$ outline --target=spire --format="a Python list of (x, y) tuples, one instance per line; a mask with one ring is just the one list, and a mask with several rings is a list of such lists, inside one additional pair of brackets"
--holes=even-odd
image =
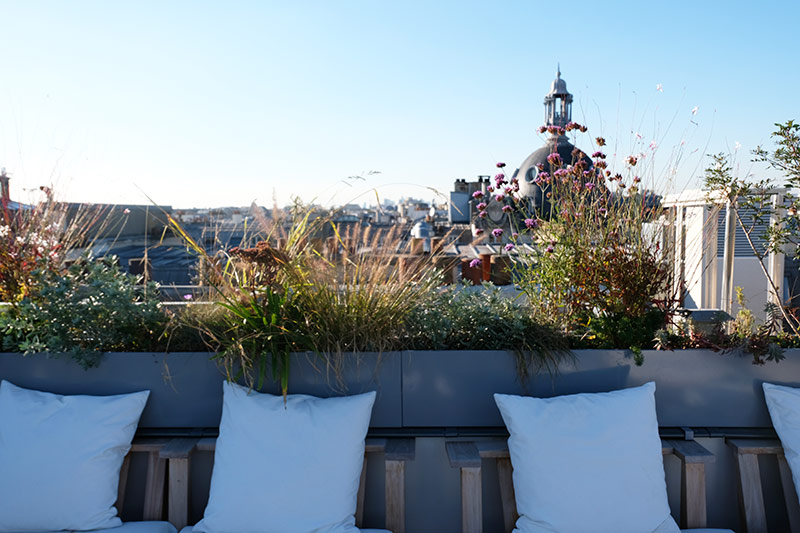
[(560, 79), (561, 74), (560, 69), (560, 62), (558, 62), (557, 65), (557, 79)]

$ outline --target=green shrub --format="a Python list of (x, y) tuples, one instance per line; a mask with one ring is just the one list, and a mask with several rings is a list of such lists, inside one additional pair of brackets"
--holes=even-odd
[(3, 334), (3, 349), (28, 353), (43, 352), (66, 355), (74, 359), (85, 368), (96, 366), (103, 351), (150, 351), (158, 348), (158, 341), (166, 326), (167, 316), (161, 311), (155, 284), (137, 285), (139, 278), (121, 272), (114, 257), (97, 260), (82, 258), (60, 273), (49, 269), (34, 271), (31, 275), (35, 289), (0, 316), (0, 330)]

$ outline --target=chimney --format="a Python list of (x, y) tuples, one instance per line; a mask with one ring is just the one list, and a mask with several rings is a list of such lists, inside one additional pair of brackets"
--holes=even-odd
[(9, 182), (9, 178), (6, 173), (6, 169), (3, 167), (0, 171), (0, 198), (3, 207), (7, 207), (10, 201)]

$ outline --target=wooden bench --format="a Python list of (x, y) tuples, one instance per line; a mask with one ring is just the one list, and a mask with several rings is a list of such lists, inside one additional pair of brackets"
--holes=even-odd
[[(383, 454), (385, 467), (385, 502), (386, 506), (385, 527), (395, 533), (405, 533), (405, 463), (415, 459), (415, 440), (411, 438), (367, 438), (363, 465), (357, 499), (356, 526), (362, 527), (366, 486), (367, 460), (369, 454)], [(183, 438), (173, 440), (160, 451), (159, 458), (167, 461), (168, 475), (168, 519), (179, 531), (188, 524), (189, 504), (189, 479), (191, 454), (195, 451), (215, 452), (216, 438)]]
[[(451, 467), (461, 469), (462, 533), (479, 533), (483, 531), (481, 484), (481, 468), (483, 459), (495, 460), (498, 473), (504, 525), (504, 531), (511, 532), (518, 518), (512, 476), (513, 469), (510, 460), (507, 442), (503, 440), (482, 442), (446, 442), (447, 452)], [(705, 464), (714, 462), (714, 455), (696, 442), (689, 440), (662, 440), (662, 455), (673, 454), (680, 459), (682, 467), (681, 482), (681, 513), (680, 524), (682, 528), (706, 528), (706, 501)]]
[(789, 523), (789, 530), (793, 533), (800, 533), (800, 506), (789, 466), (786, 460), (780, 441), (776, 439), (757, 439), (729, 438), (725, 440), (732, 449), (735, 457), (739, 481), (738, 489), (740, 518), (743, 533), (767, 533), (767, 522), (759, 464), (759, 456), (775, 456), (778, 462), (779, 472)]
[(147, 453), (147, 464), (142, 521), (159, 521), (163, 520), (166, 462), (161, 456), (162, 451), (173, 439), (165, 438), (136, 439), (132, 442), (130, 451), (125, 457), (121, 466), (117, 500), (115, 507), (121, 517), (126, 493), (130, 468), (131, 457), (132, 453)]

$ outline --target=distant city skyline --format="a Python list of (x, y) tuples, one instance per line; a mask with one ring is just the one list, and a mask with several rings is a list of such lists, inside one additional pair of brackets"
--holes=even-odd
[(655, 157), (652, 172), (656, 185), (674, 190), (698, 187), (707, 153), (730, 152), (748, 169), (749, 152), (760, 144), (769, 147), (773, 123), (800, 118), (800, 74), (796, 30), (800, 7), (796, 2), (675, 2), (659, 4), (575, 2), (569, 3), (497, 2), (354, 2), (119, 3), (42, 1), (34, 3), (0, 2), (4, 43), (0, 50), (0, 165), (10, 173), (12, 199), (36, 201), (38, 186), (52, 186), (64, 200), (131, 204), (152, 201), (177, 208), (259, 205), (286, 204), (294, 194), (306, 201), (362, 204), (399, 196), (444, 200), (455, 179), (491, 173), (500, 159), (512, 170), (545, 141), (535, 130), (543, 121), (542, 102), (559, 65), (574, 100), (573, 117), (589, 127), (589, 135), (577, 138), (577, 147), (591, 150), (590, 139), (601, 134), (610, 141), (608, 152), (622, 158), (634, 151)]

